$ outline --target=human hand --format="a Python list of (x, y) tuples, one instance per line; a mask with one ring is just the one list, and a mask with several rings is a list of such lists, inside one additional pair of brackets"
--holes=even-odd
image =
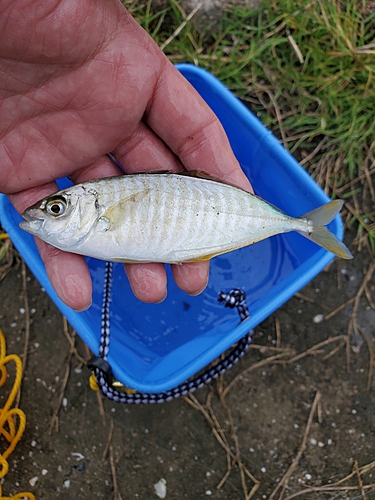
[[(32, 204), (57, 190), (55, 179), (68, 175), (75, 183), (124, 173), (105, 155), (111, 151), (129, 173), (154, 170), (201, 170), (250, 191), (250, 184), (239, 167), (219, 121), (197, 93), (172, 65), (148, 35), (117, 0), (98, 2), (94, 0), (0, 0), (0, 152), (1, 164), (0, 191), (9, 195), (15, 207), (20, 213)], [(59, 296), (66, 304), (77, 310), (83, 310), (91, 304), (91, 278), (83, 257), (58, 250), (36, 238), (37, 245), (51, 283)], [(125, 265), (133, 293), (141, 300), (148, 302), (162, 301), (166, 294), (166, 275), (162, 263)], [(173, 276), (178, 286), (190, 294), (198, 294), (207, 284), (209, 263), (203, 262), (173, 266)]]

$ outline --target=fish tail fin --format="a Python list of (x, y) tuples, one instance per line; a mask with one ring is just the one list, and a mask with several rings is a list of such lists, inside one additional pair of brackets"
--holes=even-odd
[(304, 236), (315, 243), (327, 250), (344, 259), (351, 259), (353, 256), (347, 247), (332, 233), (326, 228), (324, 226), (331, 222), (340, 211), (343, 205), (343, 200), (334, 200), (318, 208), (303, 215), (302, 218), (305, 218), (312, 222), (313, 228), (311, 232), (299, 232)]

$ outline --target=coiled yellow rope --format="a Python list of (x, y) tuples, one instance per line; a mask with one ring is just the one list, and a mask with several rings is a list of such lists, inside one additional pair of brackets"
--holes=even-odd
[[(22, 435), (25, 429), (26, 423), (26, 417), (23, 411), (18, 408), (11, 408), (20, 386), (22, 378), (22, 363), (20, 358), (14, 354), (6, 355), (6, 344), (5, 337), (0, 329), (0, 388), (4, 385), (7, 379), (7, 371), (6, 367), (7, 363), (13, 361), (15, 365), (16, 371), (14, 383), (11, 391), (4, 407), (0, 409), (0, 435), (6, 440), (8, 444), (4, 451), (0, 455), (0, 479), (4, 477), (7, 473), (9, 468), (7, 459), (16, 446)], [(31, 493), (27, 492), (22, 492), (10, 497), (4, 497), (2, 493), (2, 486), (0, 483), (0, 500), (22, 500), (24, 499), (35, 500), (35, 496)]]

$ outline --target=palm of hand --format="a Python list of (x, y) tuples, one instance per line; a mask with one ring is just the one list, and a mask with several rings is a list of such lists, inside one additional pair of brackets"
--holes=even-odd
[[(128, 172), (157, 169), (179, 171), (185, 168), (205, 170), (249, 188), (230, 149), (223, 131), (214, 116), (193, 90), (177, 72), (162, 53), (119, 3), (109, 0), (100, 4), (92, 2), (59, 2), (55, 0), (36, 0), (32, 2), (13, 0), (0, 16), (0, 156), (2, 160), (0, 191), (9, 194), (16, 208), (21, 211), (39, 199), (56, 191), (55, 179), (69, 174), (75, 183), (95, 178), (121, 174), (120, 170), (108, 160), (105, 154), (112, 151)], [(38, 240), (38, 246), (52, 284), (64, 302), (77, 309), (87, 308), (91, 295), (91, 281), (83, 258), (77, 255), (65, 254)], [(144, 301), (158, 301), (164, 298), (166, 291), (165, 269), (159, 264), (125, 266), (134, 293)], [(174, 267), (174, 278), (179, 286), (190, 293), (198, 293), (207, 283), (208, 264), (202, 263)]]

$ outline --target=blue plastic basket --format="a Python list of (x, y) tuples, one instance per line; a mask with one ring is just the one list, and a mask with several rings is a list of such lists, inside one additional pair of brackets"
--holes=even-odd
[[(249, 247), (212, 259), (209, 286), (200, 296), (191, 297), (177, 288), (168, 269), (168, 297), (163, 303), (156, 305), (142, 303), (133, 296), (121, 264), (116, 264), (114, 268), (113, 299), (111, 307), (111, 340), (108, 360), (116, 378), (126, 386), (142, 392), (158, 393), (175, 387), (189, 378), (212, 361), (278, 308), (320, 272), (333, 259), (332, 255), (296, 233), (291, 233), (273, 237)], [(178, 68), (212, 108), (224, 126), (236, 156), (253, 185), (256, 193), (292, 216), (298, 216), (328, 201), (327, 196), (251, 112), (227, 89), (214, 77), (202, 69), (182, 63)], [(93, 281), (93, 303), (90, 309), (82, 313), (75, 312), (62, 303), (51, 287), (32, 237), (17, 227), (20, 219), (7, 197), (2, 195), (0, 199), (1, 224), (8, 233), (29, 267), (60, 310), (94, 353), (98, 353), (104, 269), (104, 262), (87, 258)], [(235, 286), (246, 290), (251, 319), (239, 326), (237, 312), (226, 309), (216, 301), (220, 290), (227, 291)], [(342, 238), (342, 223), (338, 216), (328, 228)]]

